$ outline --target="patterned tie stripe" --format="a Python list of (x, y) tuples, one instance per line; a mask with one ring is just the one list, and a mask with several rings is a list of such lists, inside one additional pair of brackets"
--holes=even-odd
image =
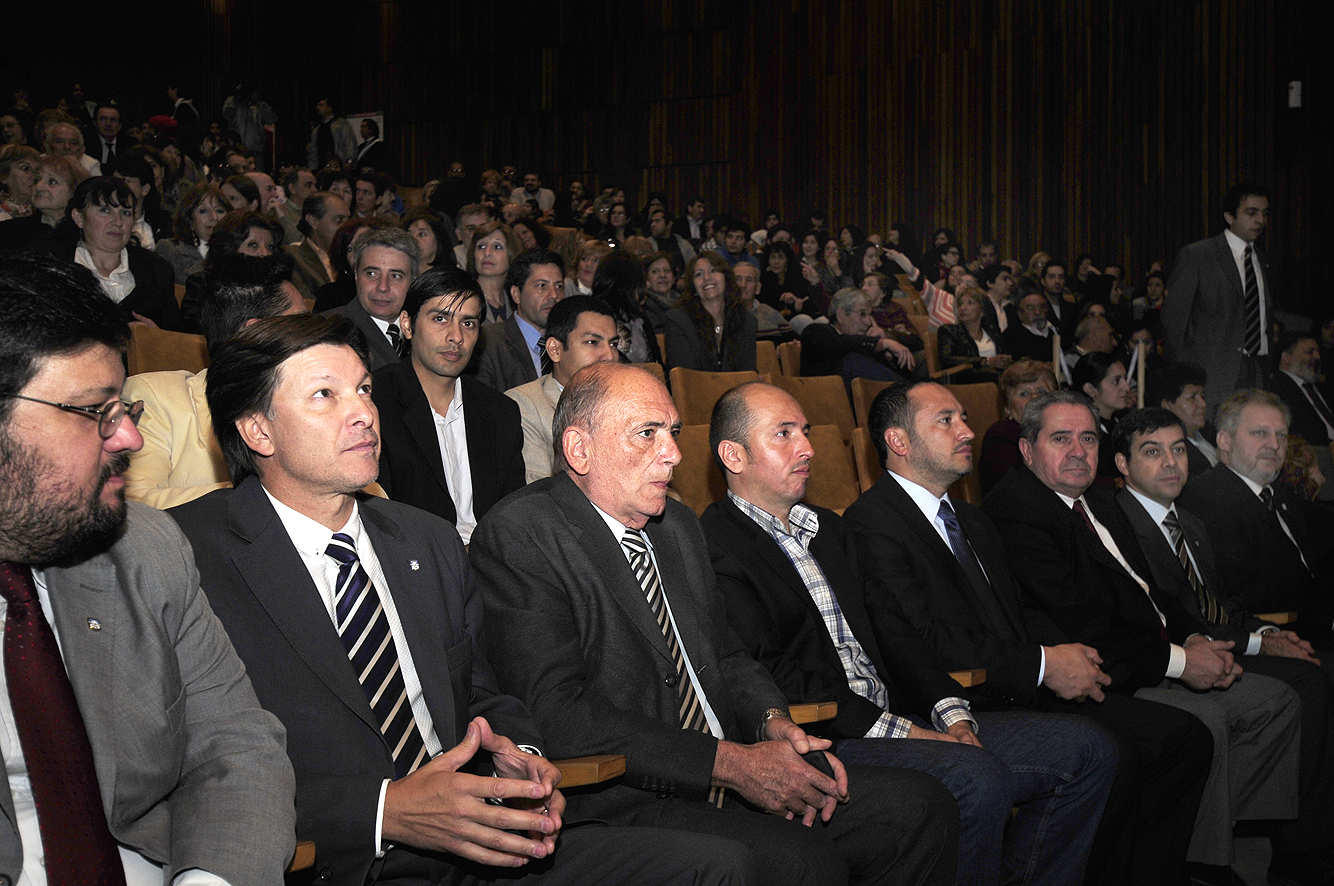
[(1208, 589), (1196, 571), (1188, 553), (1184, 533), (1174, 512), (1169, 511), (1162, 521), (1163, 526), (1168, 529), (1175, 554), (1196, 594), (1202, 612), (1208, 622), (1215, 624), (1226, 624), (1229, 617), (1217, 599)]
[(1260, 302), (1257, 279), (1253, 259), (1253, 246), (1247, 245), (1243, 253), (1246, 320), (1246, 334), (1244, 344), (1245, 354), (1252, 356), (1258, 355), (1261, 336)]
[[(664, 636), (677, 674), (677, 685), (679, 701), (678, 719), (683, 728), (711, 734), (694, 682), (685, 664), (663, 595), (661, 583), (642, 532), (635, 529), (627, 529), (622, 538), (621, 544), (628, 555), (631, 568), (639, 584), (657, 624)], [(715, 805), (722, 807), (724, 796), (723, 788), (712, 788), (708, 800)]]
[(335, 533), (325, 553), (339, 564), (335, 595), (336, 627), (371, 709), (392, 752), (398, 778), (413, 771), (425, 761), (426, 751), (423, 738), (413, 716), (388, 620), (378, 594), (360, 561), (351, 537), (343, 533)]

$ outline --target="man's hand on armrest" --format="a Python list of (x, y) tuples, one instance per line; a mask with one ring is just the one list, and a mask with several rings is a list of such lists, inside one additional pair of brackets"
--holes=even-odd
[[(818, 815), (825, 822), (831, 818), (838, 803), (848, 800), (847, 774), (840, 761), (826, 750), (832, 746), (830, 740), (809, 736), (788, 718), (774, 717), (765, 724), (768, 740), (751, 745), (742, 745), (726, 741), (719, 742), (713, 773), (713, 783), (736, 791), (752, 803), (772, 813), (783, 814), (790, 819), (800, 817), (805, 825), (811, 826)], [(831, 779), (803, 760), (801, 755), (811, 751), (824, 751), (836, 777)]]
[[(550, 762), (519, 751), (508, 739), (493, 735), (485, 718), (473, 719), (462, 742), (428, 762), (415, 772), (388, 785), (385, 796), (382, 836), (387, 841), (429, 850), (446, 851), (477, 862), (500, 867), (520, 867), (533, 858), (546, 858), (554, 849), (555, 838), (560, 829), (564, 800), (554, 787), (559, 773)], [(499, 778), (477, 776), (457, 771), (482, 749), (492, 752)], [(490, 805), (487, 798), (496, 798), (533, 808), (529, 809)], [(529, 839), (507, 831), (524, 831), (541, 837)]]
[(1110, 685), (1111, 680), (1098, 666), (1103, 662), (1095, 649), (1080, 643), (1067, 643), (1054, 646), (1044, 647), (1045, 665), (1042, 682), (1060, 698), (1068, 700), (1083, 700), (1088, 697), (1100, 703), (1105, 699), (1101, 687)]

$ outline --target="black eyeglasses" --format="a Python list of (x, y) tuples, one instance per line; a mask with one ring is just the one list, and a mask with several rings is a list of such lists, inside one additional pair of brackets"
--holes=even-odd
[(51, 406), (67, 411), (98, 418), (98, 431), (101, 438), (107, 440), (114, 436), (123, 421), (127, 416), (136, 426), (145, 408), (142, 400), (127, 403), (119, 399), (115, 399), (100, 407), (81, 406), (44, 400), (27, 396), (14, 394), (9, 396), (13, 399), (19, 399)]

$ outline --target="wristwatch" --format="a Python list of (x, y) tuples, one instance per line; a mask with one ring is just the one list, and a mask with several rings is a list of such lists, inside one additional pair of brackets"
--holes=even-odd
[(779, 717), (790, 718), (789, 710), (776, 708), (770, 708), (764, 712), (760, 721), (757, 732), (757, 741), (765, 741), (767, 723), (772, 719)]

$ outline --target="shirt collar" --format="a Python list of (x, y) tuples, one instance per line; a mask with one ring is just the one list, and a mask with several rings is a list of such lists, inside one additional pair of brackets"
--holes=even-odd
[(800, 543), (803, 549), (809, 549), (809, 545), (819, 530), (818, 515), (809, 507), (799, 502), (793, 505), (788, 515), (788, 521), (792, 531), (784, 528), (783, 523), (779, 518), (738, 496), (729, 490), (727, 494), (729, 498), (740, 511), (755, 522), (772, 538), (777, 540), (781, 537), (792, 537)]
[[(303, 552), (324, 555), (329, 545), (334, 532), (311, 518), (277, 500), (265, 487), (264, 491), (297, 550)], [(346, 524), (338, 531), (351, 536), (355, 546), (360, 542), (361, 528), (358, 506), (354, 500), (351, 514)]]
[(1174, 505), (1166, 507), (1141, 493), (1127, 484), (1126, 488), (1144, 508), (1155, 523), (1160, 525), (1168, 514), (1175, 512)]
[(1230, 250), (1236, 259), (1240, 260), (1247, 246), (1254, 246), (1254, 243), (1248, 243), (1236, 235), (1229, 229), (1225, 229), (1224, 234)]
[(950, 501), (948, 493), (942, 496), (937, 496), (926, 488), (890, 470), (887, 474), (894, 479), (909, 496), (930, 523), (934, 523), (939, 512), (941, 501)]
[(1251, 491), (1258, 497), (1264, 488), (1268, 488), (1254, 482), (1254, 481), (1231, 468), (1231, 466), (1225, 464), (1223, 465), (1233, 472), (1238, 478), (1242, 480)]
[(530, 352), (536, 352), (538, 344), (542, 334), (539, 330), (516, 312), (513, 315), (519, 330)]

